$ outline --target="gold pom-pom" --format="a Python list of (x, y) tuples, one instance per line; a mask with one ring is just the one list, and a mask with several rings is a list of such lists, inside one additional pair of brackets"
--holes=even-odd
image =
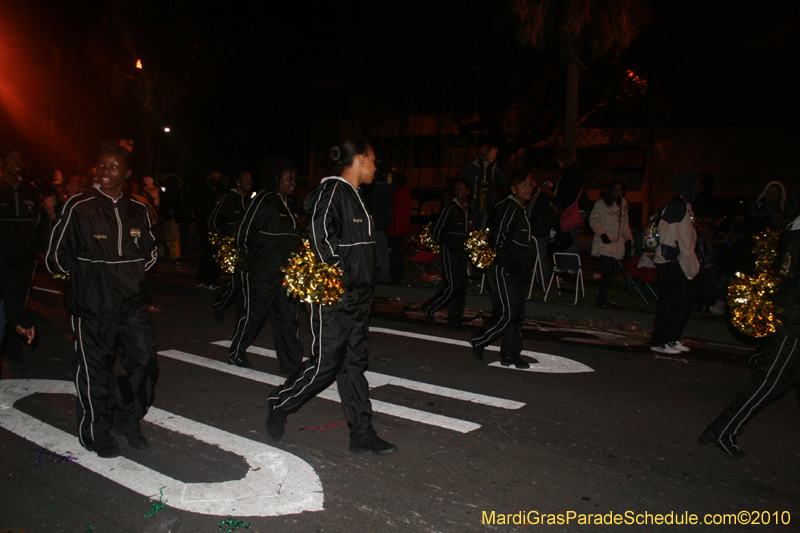
[(440, 250), (440, 245), (434, 238), (431, 232), (431, 224), (429, 223), (422, 228), (420, 235), (420, 241), (422, 245), (433, 253), (438, 255)]
[(332, 266), (320, 261), (312, 250), (308, 240), (303, 238), (303, 248), (290, 257), (288, 265), (281, 270), (285, 273), (283, 284), (287, 289), (287, 295), (299, 298), (302, 302), (329, 305), (340, 300), (344, 291), (342, 281), (342, 272), (338, 267)]
[(210, 242), (217, 250), (215, 255), (215, 259), (222, 271), (232, 275), (235, 271), (235, 267), (239, 259), (238, 251), (236, 247), (236, 239), (235, 235), (227, 236), (222, 236), (217, 234), (211, 233), (209, 237)]
[(465, 248), (469, 255), (473, 264), (480, 269), (485, 269), (489, 267), (493, 261), (496, 255), (489, 245), (488, 240), (489, 230), (479, 230), (471, 232), (465, 243)]
[(781, 323), (778, 317), (782, 310), (772, 302), (779, 281), (770, 267), (777, 256), (777, 250), (781, 231), (772, 230), (755, 237), (755, 244), (753, 250), (756, 256), (756, 264), (754, 274), (750, 276), (738, 272), (729, 285), (728, 304), (731, 310), (731, 321), (736, 328), (746, 334), (758, 338), (765, 337), (774, 333)]
[(59, 285), (64, 286), (68, 285), (70, 280), (70, 273), (53, 273), (52, 277)]

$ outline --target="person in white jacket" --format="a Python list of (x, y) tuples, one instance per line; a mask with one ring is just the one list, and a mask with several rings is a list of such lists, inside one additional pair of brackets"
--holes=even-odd
[(632, 246), (632, 235), (629, 224), (628, 209), (628, 203), (624, 197), (625, 191), (624, 183), (620, 180), (615, 180), (610, 183), (605, 191), (601, 192), (600, 198), (595, 204), (589, 219), (589, 224), (595, 234), (592, 245), (592, 256), (601, 257), (602, 275), (596, 304), (603, 309), (612, 306), (608, 301), (607, 293), (613, 276), (619, 269), (619, 260), (623, 258), (626, 252)]
[(658, 353), (673, 354), (691, 351), (682, 343), (681, 338), (692, 312), (693, 302), (690, 291), (690, 282), (699, 272), (700, 264), (695, 252), (696, 244), (696, 235), (692, 205), (695, 195), (701, 192), (702, 184), (695, 171), (687, 171), (677, 174), (674, 184), (675, 197), (660, 210), (660, 220), (658, 225), (659, 241), (654, 260), (658, 270), (659, 299), (654, 320), (654, 329), (651, 339), (651, 350)]

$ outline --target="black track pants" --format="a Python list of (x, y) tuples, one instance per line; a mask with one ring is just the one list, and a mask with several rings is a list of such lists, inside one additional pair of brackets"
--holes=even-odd
[(372, 409), (369, 397), (369, 387), (364, 373), (368, 368), (369, 316), (372, 300), (372, 288), (355, 290), (346, 290), (341, 300), (333, 305), (311, 304), (310, 322), (312, 337), (312, 357), (297, 376), (290, 377), (285, 384), (274, 389), (269, 398), (269, 402), (274, 408), (284, 410), (290, 413), (295, 412), (304, 404), (336, 380), (343, 410), (351, 432), (351, 437), (371, 433)]
[(730, 403), (708, 427), (719, 437), (721, 443), (730, 449), (735, 448), (732, 439), (742, 433), (744, 426), (764, 408), (800, 383), (800, 342), (796, 336), (781, 335), (779, 331), (768, 343), (757, 369), (755, 377), (747, 381)]
[(297, 300), (286, 295), (286, 289), (282, 286), (283, 276), (277, 276), (268, 280), (256, 280), (247, 272), (239, 272), (242, 295), (242, 307), (237, 309), (237, 322), (229, 352), (229, 359), (239, 359), (243, 357), (247, 348), (254, 342), (267, 318), (270, 313), (275, 349), (282, 374), (291, 374), (299, 368), (302, 362), (303, 348), (299, 339), (298, 314)]
[(492, 317), (482, 331), (472, 339), (472, 345), (486, 347), (501, 335), (505, 335), (501, 348), (501, 358), (506, 359), (518, 357), (522, 349), (522, 326), (525, 314), (525, 292), (527, 280), (525, 276), (521, 276), (510, 271), (507, 267), (499, 266), (493, 264), (486, 275), (490, 286), (492, 302)]
[(223, 311), (227, 309), (242, 297), (241, 282), (241, 277), (238, 271), (230, 276), (230, 279), (223, 292), (214, 299), (211, 306), (216, 310)]
[[(75, 383), (78, 397), (77, 410), (79, 437), (82, 445), (90, 447), (96, 435), (108, 432), (112, 425), (115, 411), (137, 420), (143, 418), (154, 401), (154, 388), (158, 372), (151, 324), (147, 306), (143, 306), (125, 319), (88, 319), (75, 316), (70, 317), (75, 350), (76, 364)], [(113, 380), (114, 351), (117, 349), (121, 364), (127, 375), (120, 377), (115, 391)]]
[(443, 286), (434, 296), (422, 305), (422, 309), (428, 313), (434, 313), (449, 303), (448, 320), (451, 324), (458, 323), (464, 312), (468, 279), (467, 271), (469, 260), (465, 254), (454, 251), (446, 246), (441, 246)]
[(671, 262), (657, 265), (658, 273), (659, 295), (654, 322), (654, 329), (651, 339), (651, 346), (662, 346), (667, 343), (680, 340), (687, 325), (693, 308), (693, 303), (690, 288), (690, 282), (677, 262)]

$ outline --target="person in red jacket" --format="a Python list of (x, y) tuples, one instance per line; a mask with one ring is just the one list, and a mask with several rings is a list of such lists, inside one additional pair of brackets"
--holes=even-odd
[(393, 172), (393, 184), (397, 187), (393, 199), (392, 223), (388, 231), (389, 243), (391, 250), (389, 269), (389, 275), (393, 283), (399, 282), (403, 278), (404, 272), (404, 250), (410, 229), (411, 199), (411, 189), (404, 175)]

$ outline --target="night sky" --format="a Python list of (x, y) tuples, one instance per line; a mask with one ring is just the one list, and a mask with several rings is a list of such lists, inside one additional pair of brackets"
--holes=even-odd
[[(103, 139), (132, 138), (142, 146), (144, 81), (132, 66), (137, 57), (158, 74), (152, 86), (155, 152), (165, 170), (182, 158), (187, 172), (199, 172), (213, 165), (231, 173), (241, 167), (256, 167), (269, 155), (286, 155), (302, 162), (312, 123), (343, 118), (432, 113), (497, 113), (523, 99), (543, 114), (562, 115), (563, 73), (555, 45), (540, 51), (522, 47), (504, 15), (503, 2), (425, 1), (418, 0), (328, 3), (220, 3), (150, 0), (58, 2), (39, 0), (0, 0), (0, 144), (21, 144), (40, 171), (85, 172)], [(617, 58), (584, 62), (588, 69), (581, 72), (582, 113), (619, 88), (619, 73), (631, 69), (647, 81), (647, 94), (605, 107), (584, 124), (588, 126), (791, 126), (798, 115), (794, 69), (798, 65), (800, 2), (771, 0), (734, 6), (694, 0), (653, 1), (653, 20), (628, 51)], [(558, 124), (559, 118), (541, 124), (544, 132)], [(173, 128), (169, 136), (160, 131), (162, 123)], [(58, 76), (52, 52), (58, 46)], [(48, 135), (51, 114), (53, 118), (53, 143)]]

